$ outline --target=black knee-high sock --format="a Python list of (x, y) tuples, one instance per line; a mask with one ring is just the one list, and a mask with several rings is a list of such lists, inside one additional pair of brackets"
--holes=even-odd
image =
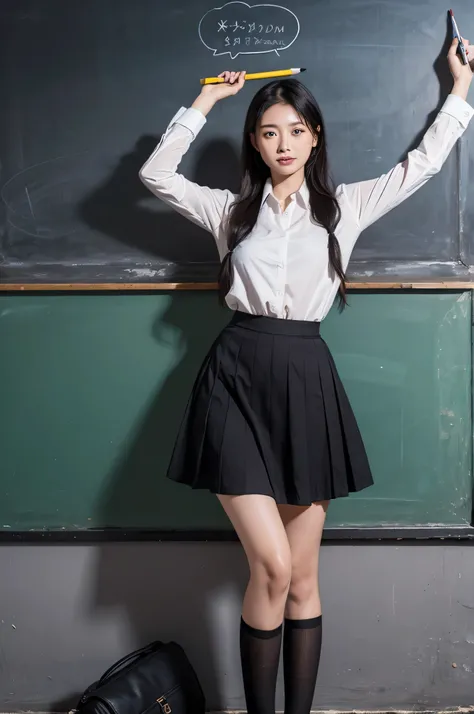
[(275, 693), (282, 638), (282, 625), (272, 630), (259, 630), (248, 625), (245, 621), (241, 618), (240, 631), (240, 646), (243, 681), (248, 714), (275, 714)]
[(283, 645), (284, 685), (285, 691), (285, 714), (309, 714), (311, 708), (315, 687), (320, 658), (322, 638), (322, 615), (314, 618), (298, 620), (285, 619), (285, 625)]

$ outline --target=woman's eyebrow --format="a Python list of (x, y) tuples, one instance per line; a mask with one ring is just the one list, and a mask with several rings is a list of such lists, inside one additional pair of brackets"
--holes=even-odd
[[(263, 125), (264, 124), (260, 125), (260, 128), (278, 128), (278, 125), (272, 124), (267, 124)], [(304, 123), (300, 121), (296, 121), (289, 124), (289, 126), (295, 126), (299, 124), (303, 124)]]

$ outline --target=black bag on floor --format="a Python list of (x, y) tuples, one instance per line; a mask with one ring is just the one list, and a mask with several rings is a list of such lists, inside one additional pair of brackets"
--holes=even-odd
[(124, 657), (107, 670), (99, 680), (88, 687), (78, 702), (76, 709), (81, 714), (205, 714), (205, 698), (196, 674), (181, 646), (174, 642), (164, 643), (157, 641)]

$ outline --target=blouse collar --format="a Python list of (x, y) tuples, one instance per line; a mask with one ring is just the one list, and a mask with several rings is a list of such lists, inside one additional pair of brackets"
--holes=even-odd
[[(309, 208), (309, 191), (306, 180), (305, 178), (303, 182), (298, 190), (291, 195), (292, 198), (294, 196), (297, 201), (299, 201), (303, 208)], [(271, 177), (268, 177), (266, 181), (264, 186), (261, 204), (262, 205), (266, 202), (270, 195), (270, 200), (274, 201), (276, 206), (277, 203), (278, 205), (278, 201), (274, 195), (273, 192)]]

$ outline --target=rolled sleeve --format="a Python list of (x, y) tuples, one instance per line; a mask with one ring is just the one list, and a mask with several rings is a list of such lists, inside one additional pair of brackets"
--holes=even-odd
[(439, 111), (448, 114), (460, 122), (464, 129), (466, 129), (470, 122), (474, 113), (473, 107), (461, 97), (456, 95), (450, 94)]
[(199, 110), (192, 107), (186, 109), (183, 106), (179, 111), (174, 121), (179, 124), (189, 129), (193, 133), (194, 139), (204, 126), (207, 120), (205, 116)]

